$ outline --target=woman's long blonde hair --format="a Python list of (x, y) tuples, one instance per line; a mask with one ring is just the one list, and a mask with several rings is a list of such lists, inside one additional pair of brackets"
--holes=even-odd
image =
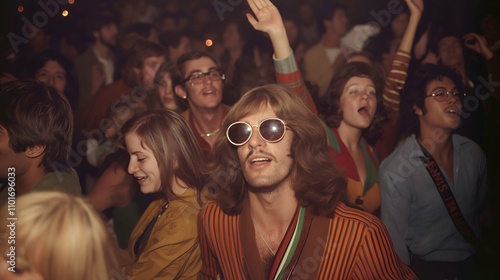
[[(29, 270), (37, 273), (47, 280), (89, 280), (120, 279), (121, 275), (118, 245), (96, 210), (92, 205), (83, 198), (60, 192), (34, 192), (22, 196), (16, 200), (15, 213), (17, 218), (15, 230), (16, 268)], [(0, 231), (2, 240), (1, 245), (11, 247), (7, 243), (7, 237), (12, 234), (9, 228), (3, 226)], [(2, 221), (7, 221), (8, 210), (6, 205), (1, 211)]]

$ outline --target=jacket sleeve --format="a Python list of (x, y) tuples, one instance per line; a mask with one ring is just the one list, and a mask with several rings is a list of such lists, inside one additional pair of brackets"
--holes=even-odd
[(403, 263), (396, 254), (393, 248), (391, 240), (387, 231), (382, 223), (379, 219), (372, 219), (372, 225), (367, 230), (365, 235), (360, 245), (352, 273), (350, 279), (418, 279), (410, 268)]
[(400, 90), (403, 88), (406, 82), (409, 64), (410, 64), (411, 55), (404, 51), (398, 50), (392, 64), (384, 85), (384, 90), (383, 94), (384, 102), (387, 105), (395, 111), (399, 111), (400, 96), (399, 95)]
[(313, 113), (317, 114), (317, 110), (310, 93), (305, 84), (297, 65), (292, 51), (287, 58), (278, 60), (273, 54), (273, 57), (276, 77), (278, 82), (282, 84), (288, 88), (296, 92), (302, 99), (306, 105)]

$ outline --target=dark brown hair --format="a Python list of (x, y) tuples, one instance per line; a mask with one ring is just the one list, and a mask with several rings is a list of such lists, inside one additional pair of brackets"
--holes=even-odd
[(331, 127), (338, 128), (343, 119), (342, 112), (340, 109), (340, 98), (348, 81), (353, 77), (365, 77), (371, 79), (374, 83), (376, 90), (377, 110), (373, 120), (370, 126), (362, 131), (362, 136), (364, 137), (375, 138), (380, 132), (382, 123), (385, 121), (383, 106), (383, 99), (381, 90), (376, 84), (377, 76), (371, 67), (365, 63), (359, 62), (352, 62), (345, 65), (340, 70), (332, 79), (326, 92), (323, 100), (327, 105), (327, 109), (323, 116), (322, 116), (327, 124)]
[(137, 39), (126, 55), (128, 56), (125, 67), (123, 70), (123, 76), (125, 83), (131, 87), (137, 86), (138, 84), (136, 75), (133, 69), (136, 68), (142, 68), (144, 62), (147, 58), (154, 57), (162, 56), (166, 57), (166, 51), (164, 47), (156, 43), (151, 42), (144, 39)]
[(68, 167), (67, 160), (71, 146), (73, 127), (73, 114), (69, 103), (65, 96), (53, 87), (44, 85), (43, 83), (30, 79), (25, 79), (11, 82), (0, 85), (0, 123), (7, 131), (9, 135), (9, 145), (16, 153), (25, 152), (29, 147), (41, 146), (45, 147), (41, 163), (47, 173), (55, 170), (57, 162), (57, 170), (59, 171)]

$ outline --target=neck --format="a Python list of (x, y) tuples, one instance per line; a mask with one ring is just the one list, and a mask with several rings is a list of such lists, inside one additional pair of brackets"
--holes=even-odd
[(103, 44), (99, 41), (96, 41), (94, 45), (93, 46), (94, 53), (99, 57), (104, 59), (108, 59), (110, 56), (110, 52), (111, 52), (109, 47)]
[(336, 48), (340, 46), (340, 36), (336, 34), (331, 31), (328, 31), (323, 35), (322, 42), (324, 46), (324, 47), (331, 48)]
[(359, 142), (362, 134), (362, 130), (345, 124), (342, 120), (340, 124), (337, 129), (339, 133), (339, 135), (342, 141), (346, 147), (350, 152), (353, 150), (357, 149), (359, 146)]
[(424, 131), (423, 132), (421, 128), (420, 135), (417, 139), (438, 162), (442, 162), (443, 159), (449, 159), (451, 154), (453, 156), (453, 144), (451, 130), (445, 132), (438, 135), (438, 134), (430, 132)]
[(18, 196), (27, 193), (34, 187), (37, 182), (43, 178), (46, 174), (43, 167), (39, 168), (38, 166), (32, 166), (29, 170), (22, 175), (17, 177), (16, 180), (16, 188), (17, 194)]
[(190, 108), (190, 113), (195, 125), (199, 132), (204, 134), (213, 132), (218, 129), (219, 129), (222, 123), (222, 120), (224, 116), (223, 111), (223, 105), (221, 105), (216, 108), (211, 110), (205, 109), (201, 109), (197, 108), (193, 110), (193, 107)]
[(251, 215), (255, 223), (257, 223), (262, 231), (268, 231), (274, 229), (282, 229), (279, 231), (285, 232), (295, 212), (298, 202), (294, 196), (294, 192), (291, 188), (279, 188), (267, 193), (253, 192), (249, 191), (249, 207)]

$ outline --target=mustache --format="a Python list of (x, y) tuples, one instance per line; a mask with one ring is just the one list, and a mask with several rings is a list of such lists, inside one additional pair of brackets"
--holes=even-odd
[[(266, 152), (262, 150), (253, 150), (249, 152), (245, 158), (245, 161), (247, 161), (253, 154), (258, 153), (265, 155), (269, 157), (273, 160), (277, 162), (277, 160), (275, 156), (270, 153)], [(293, 152), (290, 153), (285, 156), (292, 158), (293, 160), (295, 157), (293, 153)]]
[(259, 149), (260, 150), (251, 150), (248, 154), (245, 159), (246, 162), (253, 154), (258, 153), (265, 155), (269, 157), (273, 160), (276, 161), (276, 157), (270, 153), (264, 151)]

